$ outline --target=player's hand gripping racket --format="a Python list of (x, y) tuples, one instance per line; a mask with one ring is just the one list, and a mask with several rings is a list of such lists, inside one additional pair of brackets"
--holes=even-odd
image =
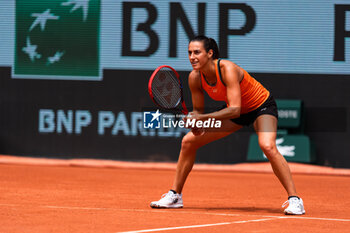
[(155, 70), (151, 76), (149, 81), (148, 88), (149, 94), (154, 103), (163, 109), (167, 110), (180, 111), (187, 116), (188, 111), (184, 101), (183, 94), (183, 87), (179, 75), (174, 68), (164, 65), (159, 67)]
[[(153, 73), (149, 81), (148, 88), (149, 94), (154, 103), (163, 109), (168, 110), (180, 111), (187, 116), (188, 111), (184, 101), (183, 94), (183, 87), (179, 75), (174, 68), (164, 65), (157, 68)], [(192, 133), (197, 136), (204, 134), (204, 129), (192, 128)]]

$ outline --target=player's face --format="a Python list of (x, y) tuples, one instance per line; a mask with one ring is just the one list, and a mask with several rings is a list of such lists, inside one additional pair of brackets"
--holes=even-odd
[(188, 52), (189, 60), (194, 70), (199, 70), (205, 66), (211, 57), (212, 55), (212, 50), (210, 50), (207, 53), (203, 45), (203, 42), (197, 41), (191, 41), (188, 47)]

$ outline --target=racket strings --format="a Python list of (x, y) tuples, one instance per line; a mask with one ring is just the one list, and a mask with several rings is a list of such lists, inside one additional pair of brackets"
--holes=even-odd
[(174, 72), (171, 69), (165, 68), (160, 69), (154, 78), (152, 84), (152, 90), (155, 100), (162, 106), (169, 109), (177, 107), (181, 101), (182, 94), (181, 91), (181, 87), (179, 81)]

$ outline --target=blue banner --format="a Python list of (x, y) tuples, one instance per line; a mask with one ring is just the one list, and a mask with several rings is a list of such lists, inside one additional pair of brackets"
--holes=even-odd
[[(97, 21), (99, 16), (100, 25), (91, 31), (91, 35), (84, 35), (81, 41), (87, 38), (100, 38), (98, 43), (93, 45), (101, 51), (95, 51), (101, 69), (136, 70), (152, 70), (163, 64), (172, 65), (175, 69), (187, 71), (191, 69), (187, 55), (188, 39), (197, 34), (204, 34), (217, 40), (223, 57), (231, 60), (251, 72), (262, 73), (331, 74), (350, 74), (350, 54), (349, 50), (350, 26), (350, 5), (348, 1), (336, 0), (304, 0), (284, 1), (262, 0), (231, 1), (222, 0), (200, 1), (179, 0), (145, 1), (125, 1), (101, 0), (100, 7), (93, 10), (92, 1), (87, 1), (85, 8), (81, 7), (76, 7), (79, 1), (71, 0), (58, 1), (57, 7), (49, 5), (36, 11), (35, 6), (31, 6), (32, 12), (28, 12), (27, 16), (16, 15), (16, 0), (10, 0), (1, 2), (0, 11), (0, 66), (14, 66), (16, 47), (16, 32), (15, 27), (16, 17), (22, 17), (27, 19), (26, 24), (33, 25), (39, 13), (47, 11), (58, 19), (46, 20), (45, 30), (48, 30), (64, 19), (69, 21), (68, 15), (76, 17), (87, 17), (85, 22), (92, 22), (94, 16)], [(69, 50), (61, 46), (59, 56), (50, 67), (54, 70), (61, 63), (74, 64), (74, 56), (70, 56)], [(72, 47), (77, 42), (78, 38), (73, 38), (71, 45), (66, 36), (59, 36), (50, 39), (50, 43), (57, 45), (63, 45), (60, 40), (64, 37), (64, 45)], [(30, 38), (30, 45), (38, 45), (36, 53), (43, 54), (38, 43), (44, 39), (39, 36), (44, 34), (36, 27), (37, 38)], [(17, 44), (18, 48), (25, 47), (28, 40), (21, 38), (23, 45)], [(81, 74), (73, 74), (80, 79), (84, 79), (84, 68)], [(25, 56), (25, 51), (17, 49), (18, 56)], [(92, 78), (99, 81), (103, 78), (97, 69), (98, 76)], [(36, 56), (32, 60), (39, 61), (46, 56)], [(28, 0), (29, 5), (37, 2)], [(37, 76), (44, 79), (43, 74)], [(29, 78), (35, 78), (35, 73)], [(59, 10), (66, 15), (59, 14)], [(21, 24), (16, 26), (21, 29)], [(91, 81), (91, 76), (86, 79)], [(25, 62), (31, 63), (29, 59)]]

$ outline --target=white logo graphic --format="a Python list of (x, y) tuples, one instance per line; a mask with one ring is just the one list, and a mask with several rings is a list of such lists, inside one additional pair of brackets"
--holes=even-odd
[(159, 110), (155, 111), (157, 112), (144, 112), (144, 128), (154, 128), (159, 129), (161, 126), (160, 122), (160, 118), (159, 117), (163, 114), (159, 113)]
[(154, 117), (151, 119), (151, 123), (152, 122), (155, 120), (159, 121), (159, 116), (161, 116), (161, 112), (160, 114), (158, 109), (155, 113), (151, 113), (151, 115)]
[(65, 2), (60, 5), (64, 6), (68, 6), (74, 4), (75, 4), (73, 8), (71, 9), (71, 13), (79, 8), (82, 8), (83, 12), (83, 20), (86, 21), (88, 14), (88, 8), (89, 0), (70, 0), (67, 2)]
[(29, 31), (33, 31), (31, 30), (36, 27), (36, 25), (40, 24), (41, 30), (42, 31), (44, 31), (46, 23), (46, 21), (50, 19), (53, 20), (58, 20), (59, 18), (59, 16), (55, 16), (55, 15), (50, 13), (51, 9), (47, 9), (47, 10), (40, 14), (39, 13), (35, 13), (31, 14), (32, 17), (36, 17), (36, 19), (32, 24), (29, 30)]
[(26, 42), (26, 47), (24, 47), (23, 46), (22, 51), (29, 55), (28, 56), (33, 63), (35, 59), (39, 59), (41, 58), (41, 54), (37, 53), (36, 51), (38, 46), (36, 45), (32, 45), (30, 41), (30, 39), (28, 36)]
[[(280, 139), (276, 139), (276, 145), (278, 150), (283, 156), (288, 157), (294, 157), (295, 155), (295, 148), (297, 148), (293, 145), (289, 145), (291, 146), (287, 145), (284, 146), (280, 145), (284, 142), (284, 138), (278, 138)], [(266, 156), (263, 152), (263, 155), (266, 159)]]
[(59, 62), (64, 53), (65, 52), (61, 52), (57, 51), (54, 56), (50, 57), (48, 57), (47, 65), (54, 64), (52, 63)]
[[(39, 23), (42, 31), (46, 30), (45, 29), (46, 24), (47, 20), (57, 20), (61, 18), (51, 13), (51, 9), (48, 9), (42, 13), (32, 13), (31, 16), (36, 18), (29, 29), (29, 31), (32, 31)], [(71, 13), (79, 8), (83, 8), (83, 19), (85, 22), (88, 15), (89, 0), (72, 0), (63, 3), (60, 5), (64, 6), (68, 6), (74, 4), (76, 5), (71, 9), (70, 13)], [(31, 45), (30, 43), (30, 39), (31, 38), (27, 37), (27, 47), (23, 47), (22, 50), (29, 55), (32, 62), (36, 59), (40, 59), (41, 58), (41, 54), (36, 53), (37, 45)], [(47, 64), (52, 64), (60, 61), (62, 56), (63, 56), (64, 52), (61, 52), (57, 51), (54, 56), (50, 57), (47, 58)]]
[(15, 46), (14, 67), (12, 70), (12, 78), (46, 79), (65, 80), (101, 80), (103, 76), (100, 64), (100, 42), (99, 44), (100, 30), (101, 0), (58, 0), (54, 1), (32, 0), (17, 0), (15, 4), (16, 8), (15, 26)]

